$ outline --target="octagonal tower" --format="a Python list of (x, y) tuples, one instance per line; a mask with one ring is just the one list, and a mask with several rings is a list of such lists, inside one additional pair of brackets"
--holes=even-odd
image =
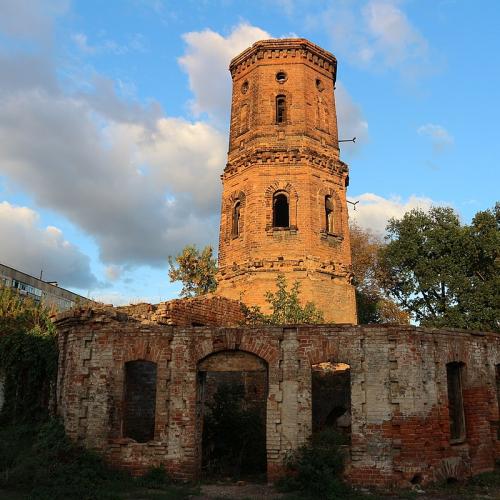
[(232, 60), (230, 66), (233, 85), (228, 161), (222, 176), (223, 186), (219, 250), (218, 293), (229, 298), (240, 299), (248, 305), (259, 305), (266, 311), (265, 291), (274, 290), (277, 273), (283, 273), (290, 284), (297, 279), (301, 284), (301, 300), (314, 302), (323, 313), (326, 321), (340, 323), (356, 323), (356, 310), (354, 289), (351, 283), (351, 263), (346, 192), (348, 181), (348, 166), (339, 159), (338, 137), (334, 91), (336, 72), (336, 59), (332, 54), (304, 39), (260, 40)]

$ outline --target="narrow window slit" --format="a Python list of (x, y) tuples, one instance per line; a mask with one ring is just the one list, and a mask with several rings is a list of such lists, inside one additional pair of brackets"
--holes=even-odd
[(280, 95), (276, 97), (276, 123), (285, 123), (286, 121), (286, 100), (285, 96), (281, 95)]
[(233, 237), (238, 237), (240, 234), (241, 230), (240, 226), (241, 216), (241, 205), (240, 201), (237, 201), (234, 206), (233, 210), (232, 229), (232, 233)]

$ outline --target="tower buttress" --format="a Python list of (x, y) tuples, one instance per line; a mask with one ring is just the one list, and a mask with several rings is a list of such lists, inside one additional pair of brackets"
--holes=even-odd
[(222, 177), (223, 185), (219, 248), (218, 294), (240, 300), (249, 305), (258, 305), (266, 311), (265, 292), (275, 290), (276, 274), (283, 273), (290, 284), (297, 280), (301, 283), (301, 300), (313, 302), (322, 311), (326, 322), (357, 323), (354, 287), (351, 283), (351, 262), (346, 195), (349, 167), (339, 159), (338, 139), (334, 91), (336, 72), (336, 59), (332, 54), (304, 39), (260, 40), (233, 59), (230, 66), (233, 84), (228, 161)]

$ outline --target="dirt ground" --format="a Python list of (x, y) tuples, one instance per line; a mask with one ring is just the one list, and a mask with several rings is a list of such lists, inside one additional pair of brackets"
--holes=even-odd
[[(374, 492), (364, 489), (355, 492), (345, 499), (362, 500), (406, 500), (410, 499), (427, 500), (500, 500), (500, 485), (498, 480), (485, 484), (477, 484), (459, 483), (451, 485), (431, 486), (427, 488), (417, 488), (395, 492)], [(254, 500), (297, 499), (302, 498), (297, 494), (286, 494), (277, 492), (272, 485), (242, 482), (236, 483), (206, 484), (201, 486), (201, 494), (191, 497), (192, 500), (217, 500), (221, 499), (242, 500)], [(497, 475), (500, 473), (497, 468)]]
[(285, 498), (285, 495), (277, 492), (272, 486), (265, 484), (260, 484), (240, 482), (241, 483), (221, 484), (207, 484), (201, 486), (201, 494), (192, 498), (192, 500), (236, 499), (264, 499), (268, 500), (281, 499)]

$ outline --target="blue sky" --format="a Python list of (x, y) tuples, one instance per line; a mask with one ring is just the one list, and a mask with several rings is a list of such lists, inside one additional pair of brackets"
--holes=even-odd
[(358, 137), (356, 145), (344, 144), (341, 155), (351, 168), (349, 198), (361, 202), (351, 216), (362, 226), (382, 231), (388, 218), (401, 216), (407, 209), (442, 204), (452, 205), (466, 223), (478, 211), (492, 207), (498, 198), (500, 88), (498, 10), (496, 1), (422, 0), (319, 0), (191, 1), (133, 0), (0, 0), (0, 262), (36, 275), (44, 268), (44, 277), (87, 296), (115, 303), (144, 300), (156, 302), (177, 296), (179, 286), (168, 282), (167, 258), (189, 243), (217, 245), (220, 175), (225, 164), (230, 90), (229, 59), (258, 39), (272, 37), (305, 37), (335, 54), (339, 63), (337, 100), (341, 138)]

